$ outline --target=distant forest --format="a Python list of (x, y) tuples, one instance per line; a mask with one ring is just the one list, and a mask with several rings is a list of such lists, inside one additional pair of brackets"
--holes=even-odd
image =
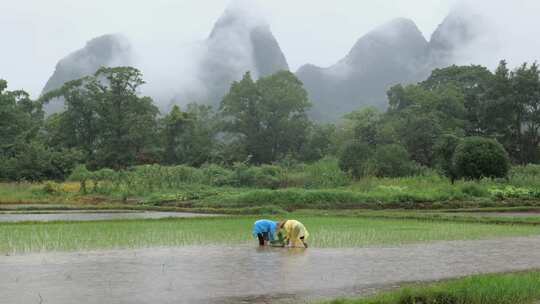
[[(498, 153), (496, 147), (501, 147), (505, 158), (514, 164), (540, 163), (540, 73), (537, 64), (524, 64), (513, 71), (502, 60), (494, 73), (482, 66), (453, 66), (434, 70), (426, 80), (413, 85), (395, 85), (387, 91), (389, 103), (385, 112), (372, 108), (362, 108), (347, 114), (338, 123), (320, 124), (309, 119), (310, 101), (301, 81), (292, 73), (283, 71), (254, 80), (248, 71), (240, 81), (233, 83), (217, 109), (205, 105), (191, 104), (184, 108), (174, 106), (169, 113), (160, 113), (152, 98), (138, 95), (139, 88), (144, 82), (142, 73), (133, 67), (101, 68), (93, 75), (65, 83), (61, 88), (49, 92), (37, 100), (32, 100), (26, 91), (8, 91), (6, 80), (0, 80), (0, 179), (18, 181), (63, 180), (80, 164), (92, 170), (107, 168), (118, 170), (146, 164), (201, 166), (216, 164), (228, 167), (240, 162), (251, 165), (315, 162), (324, 158), (338, 158), (342, 169), (357, 177), (369, 174), (384, 176), (398, 176), (411, 175), (423, 168), (431, 168), (451, 176), (454, 153), (462, 142), (476, 143), (477, 147)], [(64, 111), (46, 117), (43, 110), (45, 103), (64, 102)]]

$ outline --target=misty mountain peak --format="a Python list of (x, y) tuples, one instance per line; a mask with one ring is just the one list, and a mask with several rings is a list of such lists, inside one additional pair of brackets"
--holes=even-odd
[(465, 48), (470, 44), (480, 37), (483, 28), (486, 22), (482, 16), (471, 10), (462, 7), (455, 9), (445, 18), (432, 35), (430, 42), (430, 49), (433, 59), (440, 67), (452, 63), (455, 52)]
[(393, 39), (399, 38), (399, 36), (403, 34), (413, 36), (422, 36), (422, 34), (413, 20), (405, 18), (396, 18), (378, 27), (369, 33), (369, 35), (378, 36), (382, 38)]
[(350, 63), (360, 63), (366, 60), (359, 58), (367, 55), (365, 54), (372, 54), (381, 57), (379, 52), (388, 53), (392, 58), (395, 55), (408, 58), (412, 56), (423, 55), (427, 47), (428, 43), (417, 26), (412, 20), (404, 18), (397, 18), (371, 31), (367, 34), (359, 39), (354, 46), (347, 57)]
[(266, 76), (281, 70), (289, 70), (288, 64), (284, 55), (265, 18), (251, 6), (240, 6), (236, 0), (233, 5), (229, 6), (215, 24), (208, 38), (204, 44), (206, 52), (203, 57), (199, 71), (199, 78), (206, 88), (205, 96), (199, 97), (213, 104), (218, 103), (228, 90), (233, 81), (240, 80), (245, 72), (250, 71), (254, 77)]
[[(59, 61), (56, 66), (54, 73), (48, 80), (42, 91), (42, 94), (59, 88), (66, 82), (94, 74), (100, 67), (105, 66), (109, 67), (114, 66), (126, 66), (132, 64), (132, 48), (130, 43), (127, 38), (119, 34), (108, 34), (93, 39), (87, 42), (84, 47), (70, 54)], [(48, 103), (44, 109), (48, 113), (53, 113), (61, 111), (63, 107), (63, 102), (58, 100)]]
[(345, 58), (328, 68), (319, 68), (313, 65), (305, 65), (298, 70), (297, 75), (303, 82), (310, 95), (311, 99), (315, 105), (312, 115), (316, 118), (330, 120), (336, 120), (346, 113), (368, 105), (384, 108), (386, 104), (385, 92), (391, 85), (405, 81), (412, 81), (421, 79), (423, 62), (428, 50), (428, 43), (414, 22), (408, 19), (399, 18), (382, 25), (360, 38)]
[(233, 1), (225, 10), (215, 24), (210, 34), (209, 39), (211, 39), (219, 35), (221, 31), (227, 32), (231, 31), (238, 32), (248, 32), (257, 27), (269, 27), (269, 24), (266, 19), (255, 4), (251, 3), (246, 3), (246, 1), (241, 1)]
[(57, 64), (54, 72), (47, 82), (43, 90), (43, 93), (59, 88), (66, 82), (80, 78), (95, 73), (101, 66), (111, 66), (128, 65), (131, 63), (132, 51), (131, 46), (126, 37), (118, 34), (108, 34), (93, 39), (87, 42), (83, 48), (72, 53), (60, 60)]

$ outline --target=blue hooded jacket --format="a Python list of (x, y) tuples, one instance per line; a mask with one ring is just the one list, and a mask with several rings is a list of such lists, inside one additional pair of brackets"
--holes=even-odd
[(262, 219), (264, 220), (259, 220), (254, 223), (253, 230), (253, 236), (257, 238), (257, 234), (259, 234), (268, 233), (270, 240), (271, 240), (275, 239), (275, 235), (277, 230), (277, 223), (274, 221), (268, 220)]

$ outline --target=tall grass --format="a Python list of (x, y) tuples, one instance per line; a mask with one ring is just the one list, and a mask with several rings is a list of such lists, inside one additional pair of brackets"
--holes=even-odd
[(253, 208), (257, 207), (285, 209), (290, 211), (300, 209), (348, 209), (352, 208), (377, 209), (401, 208), (408, 209), (435, 209), (532, 206), (540, 206), (540, 166), (514, 167), (508, 179), (472, 181), (458, 181), (453, 184), (446, 178), (429, 171), (419, 176), (396, 178), (367, 177), (354, 181), (340, 170), (335, 159), (325, 159), (315, 163), (287, 166), (268, 165), (257, 167), (238, 164), (230, 168), (213, 165), (196, 168), (183, 166), (167, 167), (154, 165), (137, 167), (127, 170), (116, 172), (107, 169), (88, 173), (84, 182), (88, 193), (76, 193), (82, 188), (73, 183), (60, 184), (49, 182), (41, 186), (37, 185), (16, 186), (9, 184), (0, 184), (0, 202), (42, 202), (81, 201), (83, 195), (98, 196), (118, 202), (134, 201), (155, 206), (174, 206), (184, 208)]
[(442, 283), (433, 284), (426, 286), (407, 287), (396, 291), (365, 299), (351, 300), (336, 300), (328, 303), (335, 304), (531, 304), (536, 300), (540, 300), (540, 272), (536, 272), (495, 275), (479, 275)]
[(53, 203), (60, 200), (56, 195), (52, 195), (46, 191), (44, 191), (45, 186), (40, 184), (24, 183), (0, 183), (0, 204), (34, 204)]
[(136, 195), (149, 192), (172, 189), (188, 185), (201, 185), (219, 187), (237, 187), (270, 189), (287, 188), (292, 186), (306, 188), (332, 188), (346, 185), (351, 182), (350, 178), (338, 168), (337, 159), (324, 159), (312, 164), (305, 164), (288, 167), (273, 165), (249, 166), (243, 163), (238, 163), (229, 168), (219, 166), (214, 164), (206, 165), (200, 168), (195, 168), (181, 165), (177, 166), (144, 165), (117, 172), (107, 169), (91, 172), (79, 167), (69, 179), (78, 181), (82, 184), (92, 183), (91, 187), (80, 187), (86, 190), (102, 194), (121, 193)]

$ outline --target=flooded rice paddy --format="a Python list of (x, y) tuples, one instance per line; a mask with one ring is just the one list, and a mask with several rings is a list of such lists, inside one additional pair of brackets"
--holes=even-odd
[(0, 214), (0, 222), (22, 222), (35, 221), (39, 222), (60, 221), (89, 221), (112, 220), (137, 219), (151, 219), (174, 218), (206, 217), (216, 216), (217, 215), (205, 214), (187, 213), (169, 212), (128, 212), (124, 211), (116, 212), (111, 211), (107, 212), (83, 212), (78, 211), (74, 212), (64, 212), (60, 213), (56, 212), (52, 213), (38, 213), (34, 214), (28, 213), (8, 213)]
[(540, 212), (467, 212), (469, 213), (463, 212), (459, 212), (461, 213), (445, 213), (448, 215), (462, 215), (480, 217), (498, 217), (519, 218), (540, 218)]
[(85, 252), (81, 253), (49, 253), (0, 257), (0, 303), (54, 303), (58, 304), (85, 303), (93, 304), (116, 303), (298, 303), (334, 297), (366, 295), (378, 289), (397, 285), (404, 282), (429, 281), (482, 273), (517, 271), (540, 267), (540, 237), (524, 237), (497, 240), (440, 242), (429, 244), (351, 249), (292, 249), (270, 248), (260, 249), (250, 246), (226, 247), (194, 247)]

